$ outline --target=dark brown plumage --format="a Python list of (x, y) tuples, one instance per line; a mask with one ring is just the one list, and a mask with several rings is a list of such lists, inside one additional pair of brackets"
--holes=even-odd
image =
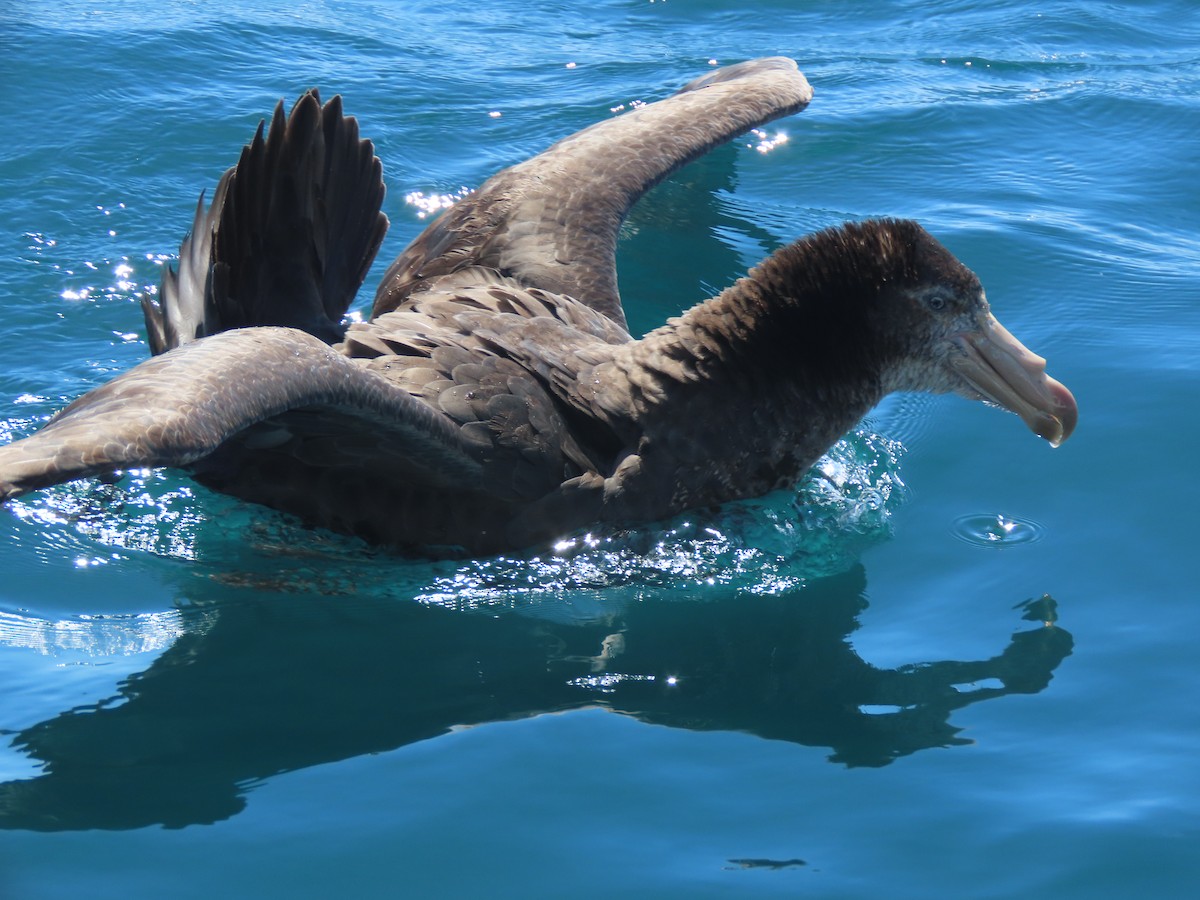
[(370, 322), (344, 327), (341, 320), (380, 243), (385, 226), (379, 163), (336, 98), (322, 107), (315, 91), (302, 97), (287, 118), (279, 106), (265, 138), (261, 129), (217, 187), (210, 211), (199, 208), (176, 273), (166, 274), (160, 303), (144, 302), (154, 358), (72, 403), (35, 436), (0, 448), (0, 501), (60, 481), (136, 466), (179, 466), (217, 490), (297, 514), (309, 522), (400, 548), (482, 553), (532, 544), (596, 522), (643, 521), (788, 486), (889, 390), (951, 391), (1006, 406), (1054, 444), (1068, 437), (1077, 416), (1073, 398), (991, 315), (977, 279), (915, 222), (888, 220), (851, 224), (812, 235), (776, 252), (730, 288), (636, 341), (628, 333), (616, 288), (615, 247), (620, 220), (646, 189), (722, 141), (807, 105), (812, 92), (790, 59), (762, 59), (715, 71), (664, 100), (586, 129), (494, 177), (435, 222), (396, 259), (379, 286)]

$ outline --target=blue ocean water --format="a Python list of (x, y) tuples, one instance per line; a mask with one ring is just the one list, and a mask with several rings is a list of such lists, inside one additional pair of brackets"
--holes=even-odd
[(1200, 728), (1194, 560), (1200, 358), (1200, 13), (1190, 1), (867, 3), (600, 0), (590, 3), (0, 3), (0, 311), (0, 441), (27, 434), (70, 399), (147, 356), (137, 299), (176, 252), (201, 189), (210, 188), (272, 105), (313, 85), (341, 95), (384, 162), (392, 227), (370, 283), (442, 205), (569, 132), (666, 93), (714, 65), (772, 53), (796, 57), (817, 92), (809, 110), (715, 152), (650, 193), (625, 224), (618, 263), (632, 327), (644, 330), (723, 287), (772, 249), (814, 228), (878, 214), (917, 218), (981, 276), (997, 314), (1079, 398), (1082, 422), (1070, 443), (1052, 452), (1010, 416), (953, 398), (892, 397), (793, 492), (631, 532), (594, 534), (526, 555), (446, 564), (400, 560), (207, 492), (172, 472), (60, 487), (0, 510), (0, 897), (443, 896), (1192, 897), (1200, 880)]

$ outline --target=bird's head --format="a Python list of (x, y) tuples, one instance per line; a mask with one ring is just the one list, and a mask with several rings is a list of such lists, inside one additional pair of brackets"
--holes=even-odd
[(1078, 417), (1077, 403), (1068, 388), (1045, 373), (1046, 360), (1027, 348), (993, 316), (979, 279), (919, 225), (910, 221), (880, 221), (849, 227), (870, 243), (879, 242), (873, 250), (884, 262), (871, 326), (880, 341), (892, 348), (891, 361), (884, 374), (884, 389), (949, 392), (1002, 407), (1018, 415), (1032, 431), (1057, 447), (1071, 435)]

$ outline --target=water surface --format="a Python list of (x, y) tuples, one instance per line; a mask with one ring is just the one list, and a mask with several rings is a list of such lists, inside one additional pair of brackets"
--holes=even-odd
[(657, 189), (630, 215), (620, 245), (621, 285), (634, 329), (646, 329), (721, 288), (772, 249), (812, 229), (877, 214), (916, 217), (981, 276), (997, 314), (1078, 396), (1082, 424), (1067, 446), (1051, 452), (1013, 417), (952, 398), (892, 397), (792, 492), (630, 532), (598, 533), (524, 555), (447, 564), (400, 560), (212, 494), (169, 472), (66, 486), (12, 503), (0, 516), (0, 895), (18, 898), (179, 896), (821, 896), (1192, 896), (1200, 877), (1195, 575), (1195, 403), (1200, 365), (1200, 15), (1191, 3), (848, 3), (604, 0), (590, 3), (0, 4), (0, 303), (6, 328), (0, 359), (0, 441), (28, 433), (67, 401), (147, 356), (137, 299), (176, 252), (200, 190), (211, 186), (274, 103), (314, 85), (341, 94), (384, 160), (391, 230), (369, 284), (440, 205), (571, 131), (667, 93), (714, 64), (777, 53), (797, 58), (817, 92), (810, 109), (712, 154)]

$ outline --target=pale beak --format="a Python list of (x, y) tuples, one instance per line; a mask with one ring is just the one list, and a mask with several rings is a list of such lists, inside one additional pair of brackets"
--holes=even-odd
[(1017, 414), (1033, 432), (1057, 447), (1071, 435), (1077, 422), (1078, 410), (1074, 397), (1065, 386), (1045, 373), (1045, 359), (1033, 353), (1002, 326), (994, 316), (988, 313), (981, 329), (957, 335), (953, 340), (964, 352), (952, 359), (952, 365), (971, 387), (989, 401)]

